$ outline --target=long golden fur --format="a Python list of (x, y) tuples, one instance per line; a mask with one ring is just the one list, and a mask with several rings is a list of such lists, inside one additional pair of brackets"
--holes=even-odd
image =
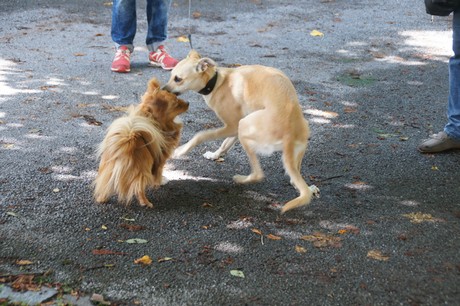
[(274, 68), (257, 65), (248, 65), (235, 68), (226, 68), (218, 67), (214, 61), (208, 58), (202, 58), (196, 51), (192, 50), (185, 59), (179, 62), (172, 71), (170, 79), (164, 88), (174, 93), (179, 94), (191, 90), (202, 94), (206, 103), (215, 113), (223, 123), (222, 127), (199, 132), (185, 144), (176, 149), (175, 156), (185, 155), (196, 146), (204, 142), (221, 138), (226, 138), (218, 150), (214, 152), (207, 152), (204, 156), (209, 159), (217, 159), (231, 148), (238, 139), (249, 157), (252, 172), (248, 175), (234, 175), (234, 182), (243, 184), (257, 182), (265, 177), (256, 154), (270, 154), (275, 151), (283, 151), (283, 165), (291, 180), (291, 183), (301, 194), (284, 205), (281, 211), (283, 213), (294, 208), (309, 204), (313, 195), (318, 194), (319, 190), (316, 186), (308, 186), (301, 174), (301, 162), (306, 150), (310, 133), (308, 123), (303, 115), (294, 86), (285, 74)]
[(153, 207), (152, 203), (146, 198), (145, 191), (148, 186), (156, 187), (162, 184), (162, 173), (164, 165), (179, 143), (182, 124), (175, 122), (176, 116), (188, 110), (188, 104), (171, 93), (160, 89), (160, 83), (155, 79), (151, 79), (139, 105), (129, 107), (128, 111), (126, 116), (116, 119), (108, 128), (104, 139), (97, 149), (97, 155), (100, 160), (99, 170), (94, 183), (94, 196), (96, 201), (100, 203), (108, 201), (111, 196), (117, 195), (119, 201), (128, 204), (135, 196), (141, 206)]

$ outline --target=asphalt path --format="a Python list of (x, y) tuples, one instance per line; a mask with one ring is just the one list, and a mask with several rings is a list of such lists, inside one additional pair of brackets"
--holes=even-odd
[[(312, 138), (301, 168), (306, 181), (321, 188), (321, 196), (308, 206), (279, 215), (280, 206), (297, 195), (284, 172), (279, 153), (261, 159), (267, 178), (261, 183), (242, 186), (233, 184), (231, 176), (250, 172), (246, 155), (238, 143), (219, 163), (204, 159), (202, 153), (216, 149), (221, 142), (204, 143), (184, 158), (170, 160), (165, 171), (170, 183), (147, 194), (156, 207), (152, 210), (133, 205), (126, 207), (113, 201), (104, 205), (94, 203), (90, 187), (98, 166), (93, 152), (108, 125), (121, 114), (124, 107), (138, 102), (152, 76), (165, 83), (170, 73), (148, 66), (145, 44), (146, 23), (140, 0), (138, 29), (130, 74), (115, 74), (109, 70), (114, 51), (110, 36), (111, 6), (110, 1), (0, 1), (0, 283), (0, 296), (19, 282), (26, 293), (32, 291), (18, 275), (30, 275), (35, 286), (59, 289), (51, 300), (64, 301), (71, 295), (88, 298), (96, 294), (115, 305), (460, 305), (460, 190), (459, 151), (429, 156), (418, 153), (415, 147), (431, 133), (439, 132), (445, 123), (448, 79), (447, 61), (451, 53), (451, 17), (431, 19), (424, 11), (423, 1), (330, 0), (278, 1), (258, 0), (216, 1), (192, 0), (192, 18), (188, 18), (188, 0), (174, 0), (170, 12), (168, 48), (176, 58), (186, 57), (190, 46), (179, 38), (192, 32), (194, 46), (202, 55), (213, 58), (221, 67), (254, 64), (273, 66), (285, 72), (294, 83), (306, 118), (311, 122)], [(197, 93), (183, 95), (191, 107), (182, 117), (184, 124), (182, 143), (188, 140), (199, 130), (219, 126), (219, 121)], [(133, 261), (147, 255), (153, 262), (147, 266)]]

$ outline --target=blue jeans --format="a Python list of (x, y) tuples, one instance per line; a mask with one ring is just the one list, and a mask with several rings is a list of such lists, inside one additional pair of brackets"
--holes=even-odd
[(453, 47), (454, 55), (449, 62), (449, 91), (447, 115), (448, 117), (448, 122), (445, 127), (444, 130), (448, 136), (460, 141), (460, 9), (454, 12), (453, 21)]
[[(136, 4), (136, 0), (113, 0), (111, 36), (117, 47), (121, 45), (127, 45), (132, 53), (134, 47), (133, 43), (137, 28)], [(146, 0), (147, 4), (146, 9), (148, 28), (147, 30), (146, 43), (150, 51), (153, 51), (153, 45), (165, 40), (167, 36), (168, 13), (170, 5), (170, 0)]]

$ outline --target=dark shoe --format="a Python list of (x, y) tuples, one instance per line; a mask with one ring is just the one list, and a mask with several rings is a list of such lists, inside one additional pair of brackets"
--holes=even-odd
[(430, 138), (418, 146), (418, 150), (423, 153), (436, 153), (452, 149), (460, 149), (460, 142), (450, 138), (444, 131), (437, 134), (430, 135)]

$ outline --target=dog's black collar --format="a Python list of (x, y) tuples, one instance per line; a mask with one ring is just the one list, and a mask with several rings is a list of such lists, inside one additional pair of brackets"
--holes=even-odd
[(214, 75), (208, 82), (205, 87), (198, 92), (198, 93), (202, 95), (206, 95), (210, 94), (213, 90), (216, 84), (218, 75), (217, 70), (216, 71)]

